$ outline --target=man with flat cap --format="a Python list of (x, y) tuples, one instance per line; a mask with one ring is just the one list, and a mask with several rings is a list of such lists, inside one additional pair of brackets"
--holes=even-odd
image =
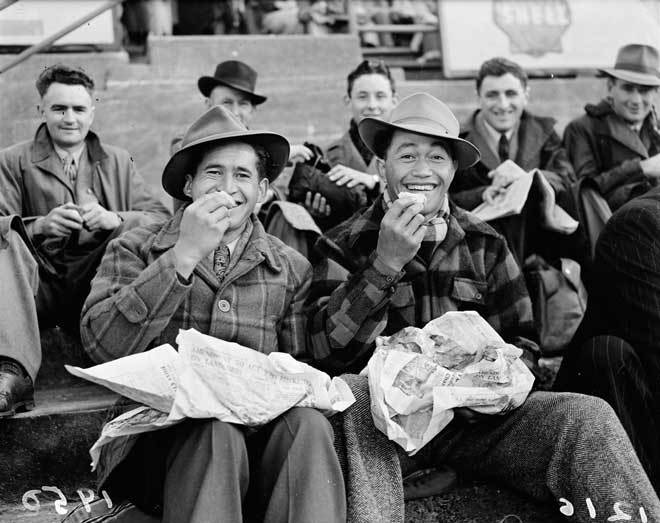
[[(359, 135), (378, 158), (377, 166), (386, 184), (384, 193), (371, 207), (328, 232), (317, 243), (313, 282), (307, 303), (311, 352), (320, 367), (334, 374), (360, 371), (372, 355), (378, 335), (391, 335), (408, 326), (420, 327), (451, 310), (476, 310), (507, 341), (521, 347), (528, 357), (534, 348), (531, 305), (522, 275), (502, 236), (468, 212), (448, 201), (447, 191), (457, 170), (465, 169), (479, 160), (479, 152), (471, 143), (459, 137), (459, 123), (445, 104), (424, 92), (405, 97), (392, 111), (389, 121), (368, 117), (359, 123)], [(502, 416), (482, 416), (457, 408), (455, 420), (413, 458), (414, 463), (403, 463), (404, 475), (410, 466), (421, 468), (447, 463), (463, 475), (495, 480), (541, 501), (562, 504), (572, 502), (576, 521), (592, 521), (584, 500), (589, 498), (600, 511), (611, 510), (615, 502), (625, 501), (660, 516), (660, 504), (625, 433), (612, 409), (603, 400), (577, 394), (533, 392), (521, 407)]]
[[(283, 169), (289, 154), (289, 144), (280, 134), (249, 130), (230, 111), (215, 105), (193, 123), (184, 136), (180, 148), (170, 159), (162, 175), (163, 186), (170, 195), (187, 202), (168, 223), (136, 230), (111, 243), (104, 257), (83, 310), (81, 332), (85, 348), (95, 362), (105, 362), (174, 341), (179, 329), (195, 328), (201, 332), (266, 353), (282, 350), (301, 360), (310, 360), (305, 341), (306, 329), (302, 310), (311, 279), (311, 265), (298, 253), (266, 233), (254, 214), (255, 206), (264, 198), (269, 184)], [(329, 423), (321, 413), (311, 408), (293, 408), (254, 432), (216, 420), (189, 420), (175, 427), (118, 441), (104, 450), (99, 466), (101, 488), (106, 488), (113, 499), (128, 499), (144, 511), (162, 517), (163, 522), (254, 521), (302, 521), (343, 522), (347, 518), (344, 485)]]
[(657, 49), (648, 45), (630, 44), (622, 47), (618, 52), (614, 67), (601, 70), (607, 81), (607, 96), (596, 105), (586, 104), (584, 115), (569, 123), (565, 130), (563, 139), (565, 147), (578, 178), (590, 178), (613, 211), (635, 197), (658, 185), (660, 177), (660, 135), (658, 131), (654, 104), (660, 82), (660, 60)]

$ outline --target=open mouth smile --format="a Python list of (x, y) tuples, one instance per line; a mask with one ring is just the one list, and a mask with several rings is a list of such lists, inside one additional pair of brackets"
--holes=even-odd
[(428, 192), (434, 190), (437, 186), (437, 184), (403, 184), (407, 191), (412, 192)]

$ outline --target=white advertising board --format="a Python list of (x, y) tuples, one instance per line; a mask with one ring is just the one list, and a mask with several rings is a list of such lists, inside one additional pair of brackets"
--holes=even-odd
[(472, 76), (483, 61), (495, 56), (503, 56), (516, 62), (529, 71), (561, 72), (575, 70), (588, 70), (613, 66), (617, 50), (623, 45), (630, 43), (650, 44), (660, 49), (660, 0), (440, 0), (440, 26), (445, 76)]
[[(13, 45), (22, 46), (35, 44), (52, 35), (106, 3), (102, 0), (21, 0), (0, 11), (0, 45)], [(99, 45), (111, 45), (116, 44), (113, 9), (109, 9), (72, 32), (59, 39), (54, 45), (86, 44)]]

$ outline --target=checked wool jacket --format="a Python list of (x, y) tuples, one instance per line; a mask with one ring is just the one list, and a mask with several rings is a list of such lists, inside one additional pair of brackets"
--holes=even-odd
[(481, 314), (506, 341), (533, 351), (538, 347), (530, 340), (536, 338), (532, 318), (532, 307), (521, 271), (507, 247), (504, 239), (489, 226), (469, 213), (451, 204), (447, 238), (435, 247), (430, 256), (422, 256), (421, 251), (398, 273), (394, 273), (378, 260), (375, 254), (380, 224), (384, 214), (382, 195), (363, 214), (355, 215), (321, 237), (315, 246), (314, 275), (306, 308), (308, 314), (309, 348), (318, 365), (330, 374), (361, 371), (371, 355), (378, 335), (390, 335), (407, 326), (421, 327), (448, 311), (474, 310)]
[(302, 308), (311, 278), (311, 267), (304, 257), (265, 232), (254, 215), (238, 242), (245, 245), (241, 255), (235, 252), (222, 283), (214, 275), (211, 257), (199, 263), (188, 282), (182, 281), (176, 273), (172, 249), (178, 237), (183, 208), (169, 222), (132, 230), (110, 243), (94, 280), (82, 313), (81, 336), (86, 350), (93, 360), (100, 363), (146, 350), (164, 343), (174, 344), (179, 329), (193, 328), (205, 334), (237, 343), (267, 354), (274, 351), (287, 352), (301, 361), (309, 361), (305, 346), (305, 325)]

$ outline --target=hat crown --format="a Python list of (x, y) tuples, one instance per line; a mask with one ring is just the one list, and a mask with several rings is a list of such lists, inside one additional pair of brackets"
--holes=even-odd
[(192, 124), (185, 133), (181, 143), (181, 148), (203, 141), (208, 141), (209, 138), (214, 137), (220, 138), (225, 135), (248, 130), (245, 126), (233, 113), (221, 106), (216, 105), (209, 109)]
[(615, 64), (614, 69), (640, 73), (658, 75), (660, 71), (660, 58), (657, 50), (652, 46), (640, 44), (629, 44), (624, 46), (618, 51)]
[(459, 133), (460, 126), (458, 121), (447, 105), (441, 101), (427, 93), (415, 93), (401, 100), (399, 104), (393, 109), (390, 119), (390, 123), (397, 125), (412, 126), (429, 129), (429, 133), (457, 137)]
[(235, 60), (228, 60), (217, 65), (214, 75), (215, 78), (231, 85), (251, 91), (254, 91), (256, 83), (257, 75), (256, 71), (243, 62)]

